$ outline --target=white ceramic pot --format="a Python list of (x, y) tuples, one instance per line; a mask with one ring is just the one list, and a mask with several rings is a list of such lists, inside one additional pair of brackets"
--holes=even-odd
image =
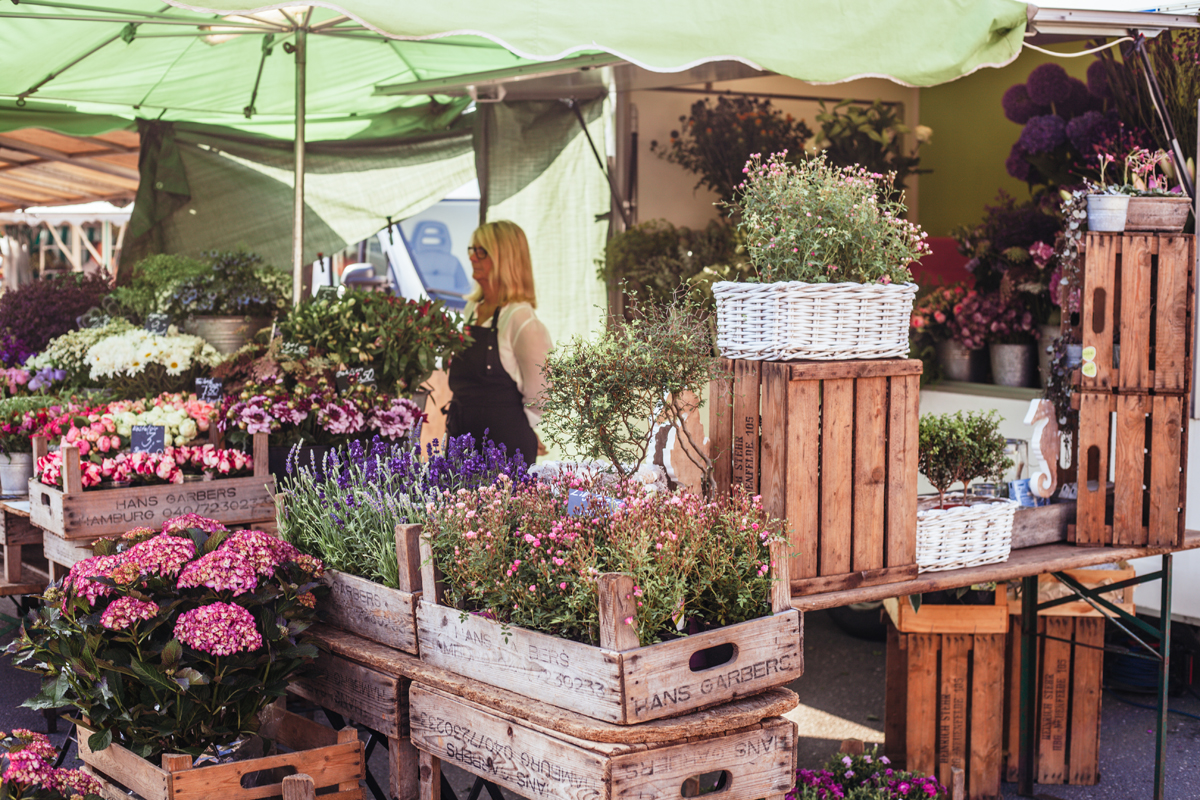
[(0, 493), (6, 496), (19, 496), (28, 494), (28, 481), (33, 477), (34, 467), (32, 453), (13, 453), (6, 455), (0, 455)]
[(1131, 197), (1127, 195), (1097, 194), (1088, 194), (1087, 199), (1087, 216), (1088, 230), (1094, 232), (1120, 232), (1125, 229), (1127, 214)]

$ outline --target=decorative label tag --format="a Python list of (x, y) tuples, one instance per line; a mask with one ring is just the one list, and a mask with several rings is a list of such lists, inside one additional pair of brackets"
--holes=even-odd
[(315, 299), (330, 301), (334, 301), (338, 299), (338, 288), (333, 286), (320, 286), (316, 292)]
[(195, 390), (199, 400), (212, 403), (219, 403), (222, 397), (223, 381), (205, 377), (195, 378)]
[(131, 435), (131, 452), (136, 453), (162, 453), (165, 448), (165, 438), (166, 430), (164, 426), (146, 425), (133, 425)]
[(171, 320), (167, 314), (147, 314), (144, 326), (145, 330), (153, 334), (162, 335), (167, 335)]
[(294, 359), (307, 357), (309, 354), (309, 347), (303, 344), (285, 341), (280, 343), (280, 352), (282, 356), (289, 357)]
[(103, 327), (111, 321), (111, 317), (94, 306), (84, 314), (76, 318), (76, 322), (79, 327), (87, 329)]
[(1088, 346), (1082, 349), (1082, 355), (1083, 361), (1081, 369), (1082, 374), (1088, 378), (1092, 378), (1096, 377), (1098, 370), (1095, 360), (1097, 355), (1095, 346)]

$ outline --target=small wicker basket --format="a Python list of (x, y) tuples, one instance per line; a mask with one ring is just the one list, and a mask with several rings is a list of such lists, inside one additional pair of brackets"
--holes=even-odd
[[(916, 540), (916, 560), (919, 572), (943, 571), (1006, 561), (1011, 551), (1014, 515), (1020, 504), (1012, 500), (1001, 498), (971, 498), (972, 503), (951, 508), (937, 508), (937, 497), (921, 499), (918, 504)], [(948, 494), (947, 501), (964, 502), (963, 494)]]
[(918, 286), (912, 283), (886, 285), (851, 283), (818, 284), (799, 282), (751, 283), (722, 281), (712, 285), (717, 307), (718, 346), (723, 357), (735, 359), (784, 361), (795, 360), (837, 360), (903, 358), (909, 354), (909, 330), (913, 304)]

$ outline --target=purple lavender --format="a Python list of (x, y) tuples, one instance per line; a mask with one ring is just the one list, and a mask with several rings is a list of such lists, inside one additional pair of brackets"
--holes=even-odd
[(1029, 98), (1038, 105), (1048, 105), (1063, 102), (1069, 98), (1071, 91), (1071, 79), (1063, 67), (1056, 63), (1051, 62), (1040, 65), (1031, 72), (1026, 82)]
[(1051, 114), (1034, 117), (1030, 119), (1023, 130), (1018, 142), (1028, 154), (1037, 154), (1052, 151), (1066, 141), (1066, 122), (1057, 115)]

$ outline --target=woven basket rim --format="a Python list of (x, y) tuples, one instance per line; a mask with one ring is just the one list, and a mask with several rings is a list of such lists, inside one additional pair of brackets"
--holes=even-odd
[[(923, 495), (918, 497), (918, 518), (926, 517), (937, 518), (955, 512), (962, 513), (966, 510), (996, 505), (1010, 505), (1019, 507), (1021, 503), (1010, 498), (994, 497), (976, 497), (969, 503), (959, 505), (954, 508), (940, 508), (930, 507), (931, 503), (937, 503), (937, 495)], [(965, 499), (965, 495), (960, 492), (946, 494), (945, 499), (951, 501)], [(923, 503), (926, 507), (922, 508)]]
[(780, 286), (789, 287), (794, 286), (798, 287), (803, 286), (838, 288), (847, 287), (868, 287), (891, 291), (896, 290), (919, 289), (919, 284), (911, 282), (885, 284), (848, 281), (813, 283), (815, 282), (794, 281), (754, 282), (748, 281), (719, 281), (712, 284), (713, 290), (728, 287), (767, 287)]

